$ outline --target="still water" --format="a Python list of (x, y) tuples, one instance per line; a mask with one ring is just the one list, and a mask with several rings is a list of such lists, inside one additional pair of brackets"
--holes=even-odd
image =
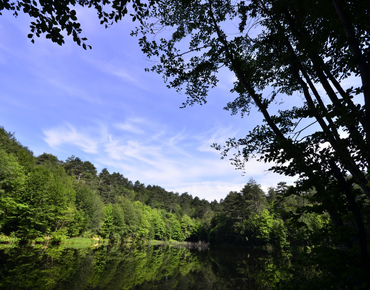
[(156, 246), (143, 246), (139, 247), (125, 246), (102, 246), (77, 249), (64, 246), (53, 247), (37, 246), (31, 247), (6, 248), (0, 249), (0, 289), (128, 289), (269, 289), (284, 278), (284, 257), (274, 255), (262, 249), (218, 248), (211, 248), (204, 250), (188, 249), (184, 247)]

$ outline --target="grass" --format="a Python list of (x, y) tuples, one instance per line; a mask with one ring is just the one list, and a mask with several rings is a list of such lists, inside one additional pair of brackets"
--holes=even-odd
[[(105, 239), (94, 237), (90, 238), (78, 237), (68, 238), (64, 239), (57, 244), (64, 247), (80, 249), (81, 248), (96, 247), (111, 242), (107, 239)], [(17, 246), (20, 239), (0, 234), (0, 249), (11, 248)], [(165, 241), (159, 240), (151, 240), (149, 241), (141, 241), (145, 244), (156, 245), (182, 246), (187, 245), (187, 242), (181, 242), (174, 240)], [(42, 247), (47, 247), (51, 246), (52, 241), (50, 237), (41, 237), (36, 239), (28, 241), (28, 244), (33, 247), (39, 246)], [(136, 243), (130, 238), (123, 241), (123, 245), (131, 245)]]
[(87, 238), (77, 237), (73, 237), (75, 238), (70, 238), (60, 243), (60, 245), (64, 245), (69, 248), (74, 248), (78, 249), (78, 248), (97, 247), (107, 243), (107, 241), (102, 239), (92, 238)]
[(186, 245), (189, 243), (185, 241), (179, 242), (181, 241), (173, 240), (172, 239), (167, 242), (167, 243), (175, 245)]
[(152, 245), (162, 245), (179, 246), (184, 246), (188, 244), (188, 242), (181, 242), (174, 240), (170, 239), (172, 240), (167, 241), (157, 240), (152, 240), (147, 242), (151, 244)]
[(96, 243), (98, 241), (96, 241), (91, 238), (86, 238), (76, 237), (74, 238), (69, 238), (66, 240), (60, 243), (60, 244), (75, 245), (80, 245), (82, 244), (87, 245), (91, 245)]
[[(107, 244), (108, 240), (101, 239), (95, 237), (89, 238), (76, 237), (74, 238), (70, 238), (64, 239), (58, 244), (65, 247), (72, 248), (81, 248), (96, 247), (103, 244)], [(13, 248), (18, 246), (20, 238), (13, 237), (2, 234), (0, 234), (0, 249)], [(50, 247), (53, 242), (50, 237), (40, 237), (35, 239), (26, 241), (28, 245), (34, 247)]]

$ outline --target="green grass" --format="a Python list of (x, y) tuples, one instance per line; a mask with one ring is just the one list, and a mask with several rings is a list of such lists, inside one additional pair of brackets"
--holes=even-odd
[(167, 243), (175, 245), (187, 245), (188, 242), (183, 241), (181, 242), (176, 240), (172, 240), (172, 239), (167, 242)]
[(171, 245), (176, 246), (183, 245), (187, 245), (187, 242), (181, 242), (174, 240), (170, 239), (172, 240), (167, 241), (157, 240), (151, 240), (150, 243), (152, 245)]
[[(95, 238), (91, 238), (76, 237), (72, 238), (68, 238), (58, 243), (61, 246), (69, 248), (74, 248), (78, 249), (82, 248), (95, 247), (105, 244), (109, 243), (109, 239)], [(3, 249), (17, 246), (20, 239), (0, 234), (0, 249)], [(159, 240), (152, 240), (148, 241), (141, 241), (145, 244), (156, 245), (164, 245), (177, 246), (186, 245), (188, 242), (181, 242), (174, 240), (165, 241)], [(30, 241), (27, 243), (33, 247), (40, 245), (40, 247), (46, 246), (47, 247), (51, 246), (52, 241), (50, 237), (41, 237)], [(129, 239), (123, 240), (123, 244), (129, 246), (135, 243), (131, 238), (127, 238)]]
[(76, 237), (74, 238), (70, 238), (60, 243), (62, 245), (64, 245), (69, 248), (77, 248), (96, 247), (106, 243), (106, 241), (101, 239), (99, 240), (95, 240), (91, 238), (88, 238)]

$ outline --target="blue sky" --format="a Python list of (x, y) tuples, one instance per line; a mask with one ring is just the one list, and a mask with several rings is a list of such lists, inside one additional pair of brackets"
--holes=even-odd
[(131, 180), (161, 186), (167, 190), (181, 193), (185, 192), (209, 200), (224, 198), (232, 190), (240, 190), (250, 178), (254, 178), (264, 190), (280, 181), (291, 183), (294, 179), (267, 172), (269, 165), (252, 160), (247, 165), (244, 175), (238, 171), (226, 160), (220, 160), (220, 154), (209, 146), (215, 142), (222, 143), (230, 137), (241, 137), (262, 120), (257, 110), (243, 119), (222, 109), (226, 103), (236, 97), (230, 93), (234, 76), (226, 71), (221, 72), (219, 86), (210, 92), (207, 105), (195, 106), (184, 109), (179, 108), (186, 97), (166, 88), (160, 75), (144, 72), (144, 67), (150, 67), (152, 63), (145, 59), (137, 43), (137, 39), (129, 35), (134, 26), (128, 18), (108, 29), (101, 26), (93, 10), (80, 10), (78, 16), (82, 24), (83, 34), (94, 49), (85, 51), (67, 38), (62, 47), (41, 36), (33, 45), (27, 37), (29, 30), (29, 18), (22, 14), (16, 19), (6, 10), (0, 18), (0, 125), (8, 131), (14, 132), (17, 139), (32, 150), (36, 156), (46, 152), (57, 156), (62, 161), (73, 155), (92, 162), (99, 171), (106, 167), (111, 173), (119, 172)]

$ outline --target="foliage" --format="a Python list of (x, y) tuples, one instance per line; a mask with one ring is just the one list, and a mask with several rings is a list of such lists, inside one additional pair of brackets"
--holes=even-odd
[(81, 180), (90, 181), (96, 177), (97, 171), (94, 165), (88, 161), (83, 162), (81, 159), (72, 155), (71, 157), (67, 158), (67, 159), (63, 164), (63, 166), (66, 172), (70, 175), (75, 176), (77, 180)]
[(103, 222), (104, 215), (103, 210), (103, 204), (101, 200), (99, 195), (94, 188), (92, 188), (85, 183), (79, 181), (75, 183), (76, 199), (76, 205), (77, 209), (81, 212), (81, 221), (80, 225), (82, 231), (89, 231), (97, 232), (100, 228)]
[(128, 12), (128, 6), (132, 1), (132, 7), (136, 13), (130, 15), (133, 21), (140, 19), (145, 15), (147, 4), (143, 3), (139, 0), (125, 0), (121, 1), (115, 0), (112, 1), (108, 0), (96, 0), (92, 1), (86, 0), (50, 1), (14, 1), (2, 0), (0, 3), (0, 15), (6, 10), (12, 11), (15, 18), (22, 12), (28, 15), (34, 19), (30, 24), (30, 32), (28, 36), (34, 44), (35, 35), (39, 38), (41, 34), (45, 34), (46, 38), (60, 45), (65, 43), (64, 38), (65, 34), (72, 37), (73, 41), (85, 49), (92, 47), (86, 44), (87, 38), (80, 36), (82, 32), (81, 25), (78, 20), (78, 12), (80, 8), (74, 8), (77, 6), (89, 8), (93, 8), (96, 12), (101, 24), (107, 28), (124, 17)]
[(110, 204), (104, 208), (104, 219), (103, 224), (99, 231), (99, 234), (104, 238), (109, 238), (111, 235), (113, 228), (113, 219), (114, 221), (113, 212), (113, 206)]
[(17, 158), (13, 155), (7, 155), (4, 150), (0, 150), (0, 232), (4, 232), (8, 233), (14, 232), (16, 229), (10, 226), (16, 222), (16, 217), (20, 212), (22, 210), (28, 207), (27, 204), (22, 203), (20, 196), (25, 187), (26, 177), (23, 167), (17, 162)]
[(244, 222), (243, 229), (243, 233), (247, 236), (248, 240), (251, 239), (257, 242), (261, 243), (268, 243), (276, 246), (280, 248), (285, 248), (289, 246), (289, 242), (287, 241), (288, 235), (288, 231), (284, 224), (282, 220), (276, 217), (273, 217), (266, 208), (260, 215), (254, 215)]
[(24, 168), (27, 172), (33, 168), (34, 166), (34, 159), (33, 152), (31, 151), (26, 147), (20, 144), (16, 139), (14, 135), (14, 133), (8, 132), (2, 127), (0, 127), (0, 148), (4, 150), (8, 154), (13, 154), (17, 159), (20, 165), (24, 167)]

